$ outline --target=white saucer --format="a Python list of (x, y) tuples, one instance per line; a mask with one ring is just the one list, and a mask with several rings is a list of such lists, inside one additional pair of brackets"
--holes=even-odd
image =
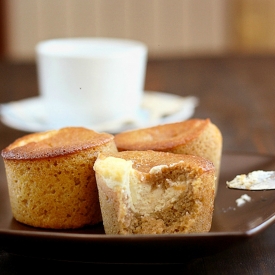
[[(189, 118), (194, 114), (194, 110), (198, 103), (198, 99), (193, 96), (182, 97), (172, 94), (153, 91), (145, 91), (141, 109), (135, 119), (122, 119), (119, 121), (110, 121), (106, 123), (98, 125), (77, 125), (92, 129), (96, 131), (103, 131), (113, 133), (117, 133), (123, 131), (137, 128), (148, 127), (161, 124), (175, 122), (185, 120)], [(0, 106), (1, 121), (8, 126), (20, 130), (28, 132), (35, 132), (51, 130), (68, 126), (68, 122), (61, 123), (57, 125), (46, 119), (47, 110), (41, 97), (33, 97), (18, 101), (2, 104)]]

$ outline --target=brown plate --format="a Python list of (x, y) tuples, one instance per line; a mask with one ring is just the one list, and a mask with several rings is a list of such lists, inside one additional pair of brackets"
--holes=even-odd
[[(92, 227), (79, 230), (65, 230), (61, 231), (38, 229), (20, 224), (13, 219), (10, 207), (3, 162), (0, 166), (0, 244), (7, 252), (31, 256), (65, 260), (104, 263), (174, 263), (189, 259), (214, 254), (233, 245), (247, 240), (262, 231), (275, 221), (275, 191), (253, 191), (231, 190), (227, 188), (225, 182), (234, 178), (237, 174), (246, 173), (259, 169), (266, 170), (275, 170), (275, 156), (237, 153), (224, 153), (222, 159), (222, 166), (218, 192), (216, 199), (211, 232), (202, 234), (156, 235), (112, 236), (105, 235), (102, 224)], [(251, 201), (238, 207), (235, 200), (245, 193), (251, 197)]]

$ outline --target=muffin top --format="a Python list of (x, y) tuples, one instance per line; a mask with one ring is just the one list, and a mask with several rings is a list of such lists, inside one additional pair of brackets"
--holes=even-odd
[(168, 124), (151, 127), (123, 132), (116, 135), (114, 140), (119, 151), (126, 150), (168, 150), (186, 143), (198, 137), (209, 125), (211, 123), (209, 119), (192, 119), (181, 122)]
[(74, 153), (83, 150), (91, 148), (96, 148), (105, 144), (113, 140), (114, 136), (110, 134), (106, 133), (99, 133), (89, 129), (81, 127), (66, 127), (58, 130), (54, 130), (26, 135), (16, 140), (6, 148), (2, 150), (1, 154), (4, 159), (13, 159), (17, 160), (22, 159), (39, 159), (60, 156)]
[(189, 167), (198, 172), (203, 173), (209, 171), (214, 171), (213, 163), (201, 157), (191, 155), (175, 154), (167, 152), (164, 152), (148, 150), (146, 151), (123, 151), (115, 153), (100, 153), (98, 157), (98, 162), (109, 157), (118, 158), (123, 159), (127, 161), (132, 161), (133, 168), (143, 173), (149, 173), (152, 168), (160, 167), (172, 167), (176, 165), (179, 165), (183, 167)]

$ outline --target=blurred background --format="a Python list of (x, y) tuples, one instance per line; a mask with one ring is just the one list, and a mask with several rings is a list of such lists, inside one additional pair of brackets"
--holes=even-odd
[(39, 41), (53, 38), (68, 37), (80, 37), (98, 36), (136, 39), (146, 43), (149, 49), (149, 57), (156, 58), (215, 55), (238, 53), (262, 54), (275, 52), (275, 0), (129, 0), (0, 0), (0, 57), (15, 60), (33, 60), (35, 56), (34, 48)]

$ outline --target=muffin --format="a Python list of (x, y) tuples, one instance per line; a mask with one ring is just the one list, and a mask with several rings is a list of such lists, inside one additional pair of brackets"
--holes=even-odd
[(203, 157), (213, 162), (216, 170), (216, 189), (220, 172), (221, 157), (222, 151), (222, 135), (218, 127), (211, 122), (210, 119), (191, 119), (186, 121), (162, 125), (123, 132), (115, 135), (115, 141), (118, 151), (135, 150), (151, 150), (169, 152), (180, 154), (188, 154)]
[(110, 154), (100, 153), (94, 165), (103, 220), (104, 229), (106, 234), (118, 234), (122, 235), (139, 234), (160, 234), (197, 233), (208, 232), (211, 227), (214, 204), (215, 174), (215, 170), (212, 162), (200, 157), (196, 156), (177, 154), (147, 150), (148, 151), (126, 151)]
[(1, 152), (4, 161), (8, 185), (11, 207), (14, 218), (18, 221), (31, 226), (44, 228), (59, 229), (77, 228), (98, 223), (102, 221), (94, 170), (93, 166), (99, 152), (118, 152), (114, 140), (114, 136), (106, 133), (98, 133), (88, 129), (80, 127), (68, 127), (62, 129), (30, 134), (22, 137), (16, 140)]

